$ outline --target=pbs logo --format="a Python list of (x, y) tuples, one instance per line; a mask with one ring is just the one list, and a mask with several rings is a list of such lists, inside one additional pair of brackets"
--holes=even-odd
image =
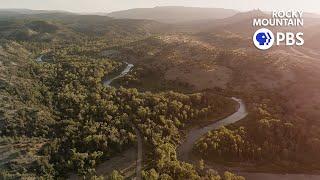
[(266, 50), (272, 47), (274, 43), (275, 39), (274, 34), (269, 30), (265, 28), (260, 28), (262, 29), (257, 30), (254, 35), (253, 38), (254, 45), (259, 49), (262, 50)]
[(288, 32), (282, 33), (284, 32), (277, 32), (276, 34), (276, 38), (275, 36), (270, 30), (265, 28), (261, 28), (254, 33), (253, 38), (254, 45), (259, 49), (262, 50), (266, 50), (272, 47), (275, 42), (276, 42), (277, 47), (278, 46), (282, 44), (286, 46), (291, 46), (295, 45), (297, 46), (301, 46), (304, 44), (303, 33), (301, 32), (296, 33)]

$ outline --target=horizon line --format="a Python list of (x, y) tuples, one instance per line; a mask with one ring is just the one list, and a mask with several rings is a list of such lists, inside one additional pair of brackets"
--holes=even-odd
[[(61, 9), (47, 9), (29, 8), (10, 8), (12, 7), (4, 8), (0, 8), (0, 10), (20, 10), (39, 11), (49, 11), (64, 12), (78, 14), (107, 14), (115, 12), (131, 10), (136, 9), (151, 9), (159, 7), (175, 7), (194, 8), (213, 9), (222, 9), (238, 11), (239, 13), (244, 12), (248, 12), (256, 10), (259, 10), (265, 12), (270, 12), (274, 10), (264, 10), (260, 8), (246, 9), (248, 10), (235, 9), (219, 7), (210, 7), (192, 6), (154, 6), (152, 7), (140, 7), (134, 8), (124, 9), (109, 11), (77, 11)], [(303, 10), (304, 13), (309, 13), (313, 14), (320, 15), (320, 13), (316, 12), (308, 11)], [(285, 9), (288, 10), (290, 9)]]

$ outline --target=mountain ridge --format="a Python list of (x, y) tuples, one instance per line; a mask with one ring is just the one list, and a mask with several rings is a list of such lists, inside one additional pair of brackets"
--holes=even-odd
[(107, 14), (108, 16), (116, 18), (140, 19), (149, 19), (167, 23), (173, 23), (191, 21), (196, 20), (213, 19), (217, 19), (229, 17), (237, 13), (238, 11), (230, 9), (218, 8), (185, 7), (179, 6), (160, 6), (162, 7), (146, 8), (138, 8), (112, 12)]

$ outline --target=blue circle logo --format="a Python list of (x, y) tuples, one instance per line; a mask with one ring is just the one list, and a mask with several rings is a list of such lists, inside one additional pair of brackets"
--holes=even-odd
[(274, 35), (270, 30), (265, 28), (260, 28), (262, 29), (257, 30), (253, 36), (253, 40), (254, 44), (258, 49), (263, 50), (267, 50), (267, 49), (271, 48), (274, 43), (275, 39)]

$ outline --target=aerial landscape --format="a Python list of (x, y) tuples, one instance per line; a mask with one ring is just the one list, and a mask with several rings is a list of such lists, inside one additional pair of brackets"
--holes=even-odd
[(258, 28), (251, 25), (254, 18), (268, 18), (271, 11), (257, 8), (246, 9), (186, 6), (177, 6), (157, 6), (82, 13), (53, 8), (38, 10), (28, 6), (21, 8), (1, 7), (0, 12), (0, 179), (84, 179), (191, 180), (195, 179), (222, 180), (320, 179), (320, 15), (313, 11), (304, 10), (304, 27), (269, 27), (273, 31), (303, 31), (304, 46), (275, 45), (267, 51), (258, 50), (252, 42), (252, 36)]

